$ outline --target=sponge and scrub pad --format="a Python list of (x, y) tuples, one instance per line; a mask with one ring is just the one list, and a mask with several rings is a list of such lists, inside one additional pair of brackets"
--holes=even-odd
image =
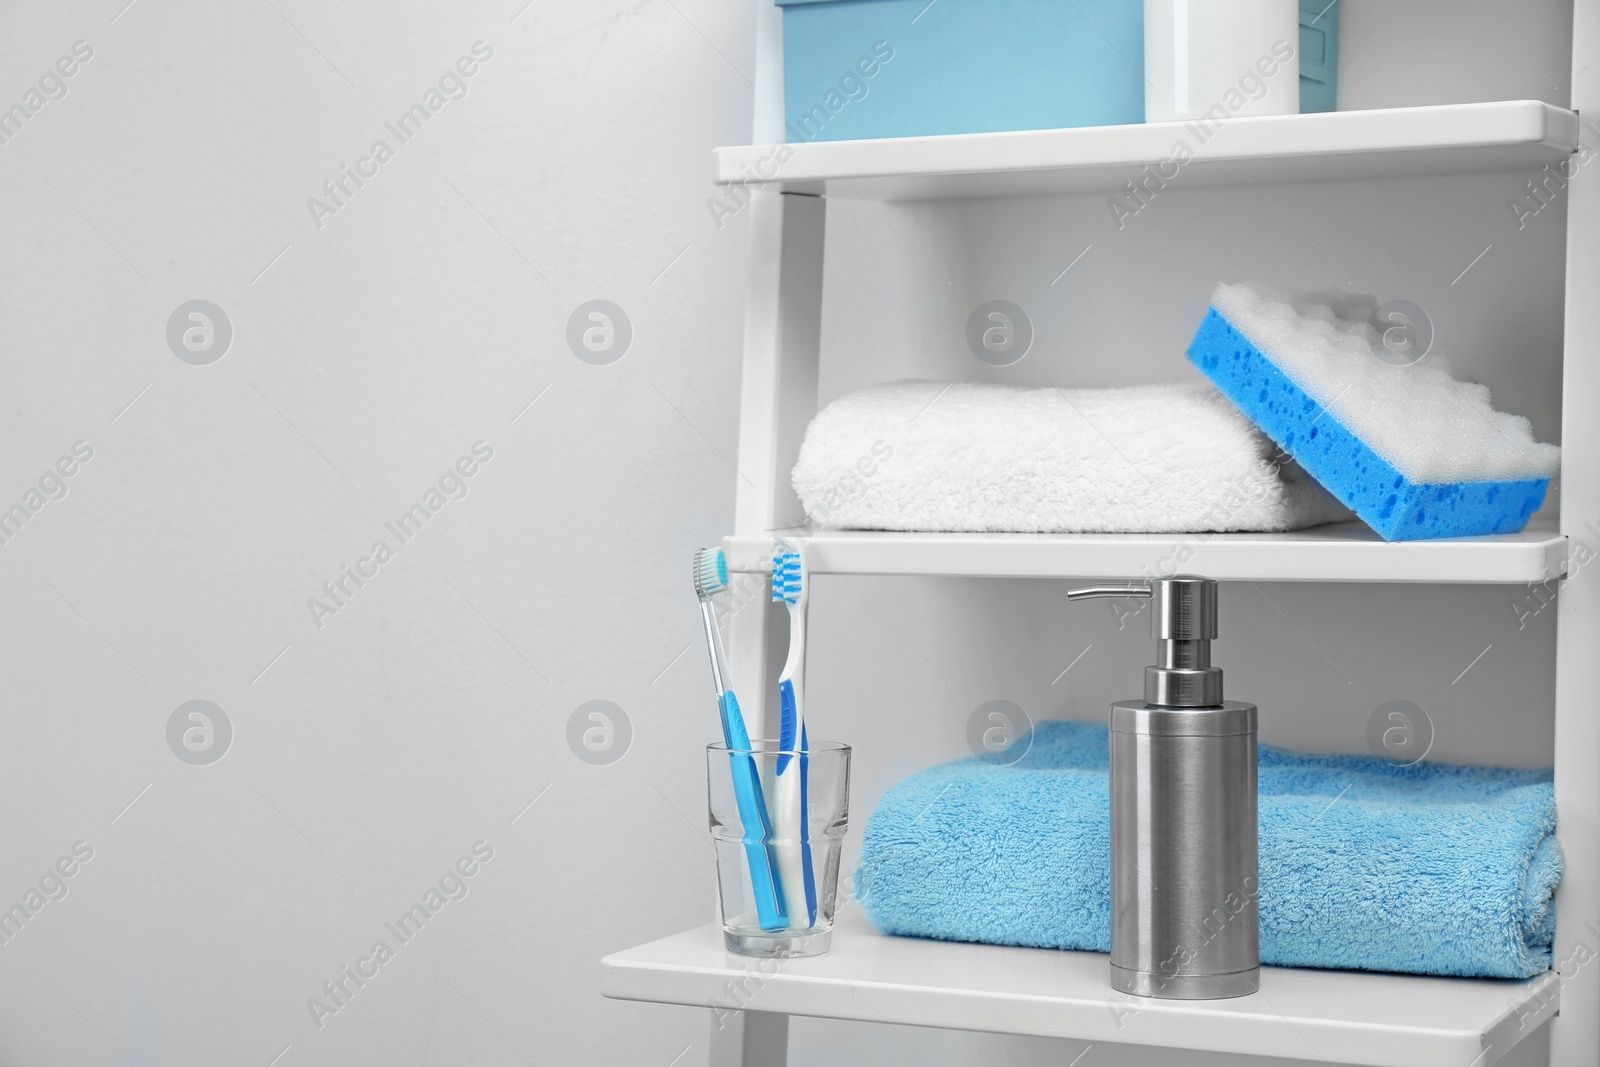
[(1559, 447), (1534, 441), (1528, 420), (1494, 410), (1486, 386), (1456, 381), (1437, 361), (1397, 367), (1379, 356), (1369, 330), (1377, 305), (1374, 297), (1339, 294), (1293, 294), (1263, 286), (1221, 284), (1188, 351), (1189, 358), (1270, 437), (1337, 498), (1389, 541), (1520, 531), (1543, 502), (1550, 480), (1559, 469)]

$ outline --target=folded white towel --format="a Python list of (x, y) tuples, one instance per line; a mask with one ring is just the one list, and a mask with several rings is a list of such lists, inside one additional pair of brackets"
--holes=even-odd
[(1022, 389), (996, 385), (908, 381), (870, 387), (838, 399), (817, 415), (807, 430), (793, 475), (794, 487), (815, 528), (921, 531), (1138, 532), (1283, 531), (1349, 518), (1352, 514), (1313, 481), (1211, 385), (1178, 383), (1109, 389)]

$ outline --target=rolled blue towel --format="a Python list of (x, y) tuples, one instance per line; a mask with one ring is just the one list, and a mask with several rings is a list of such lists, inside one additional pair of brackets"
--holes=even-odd
[[(1549, 969), (1555, 921), (1554, 893), (1564, 868), (1556, 837), (1552, 778), (1549, 772), (1424, 763), (1400, 768), (1372, 757), (1303, 755), (1261, 745), (1259, 756), (1261, 960), (1267, 964), (1464, 976), (1525, 978)], [(1108, 733), (1102, 724), (1048, 722), (1037, 725), (1025, 756), (1008, 766), (990, 757), (966, 759), (916, 772), (887, 792), (866, 825), (858, 885), (865, 912), (884, 933), (978, 942), (1106, 952), (1110, 943)]]

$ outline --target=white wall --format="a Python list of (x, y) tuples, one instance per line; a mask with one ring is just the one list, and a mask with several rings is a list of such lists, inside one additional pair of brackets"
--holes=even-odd
[[(0, 7), (0, 105), (10, 105), (79, 39), (95, 54), (0, 152), (0, 312), (8, 357), (0, 368), (0, 506), (21, 500), (46, 467), (82, 439), (95, 455), (0, 553), (9, 745), (0, 750), (0, 903), (15, 901), (77, 840), (95, 854), (0, 952), (0, 1063), (576, 1063), (696, 1064), (707, 1055), (704, 1012), (602, 1001), (596, 993), (598, 956), (712, 917), (699, 747), (715, 733), (687, 575), (690, 552), (730, 524), (747, 220), (711, 221), (708, 148), (750, 138), (754, 8), (712, 0), (323, 5), (302, 1), (100, 0)], [(918, 209), (899, 217), (917, 252), (860, 203), (832, 210), (824, 394), (903, 373), (999, 378), (961, 352), (959, 327), (975, 292), (1042, 293), (1040, 346), (1014, 380), (1092, 384), (1104, 342), (1133, 330), (1140, 349), (1119, 374), (1152, 375), (1189, 327), (1202, 282), (1255, 265), (1324, 284), (1316, 258), (1238, 191), (1174, 190), (1169, 218), (1187, 244), (1122, 233), (1052, 298), (1046, 282), (1104, 220), (1093, 199)], [(966, 715), (997, 695), (1044, 715), (1087, 717), (1135, 689), (1148, 642), (1098, 609), (1067, 608), (1057, 583), (858, 581), (872, 608), (829, 579), (814, 598), (813, 714), (858, 751), (857, 827), (899, 774), (963, 752)], [(1290, 587), (1266, 589), (1322, 652), (1275, 626), (1246, 586), (1225, 591), (1223, 662), (1232, 694), (1261, 702), (1267, 739), (1357, 749), (1371, 707), (1403, 695), (1434, 713), (1441, 754), (1549, 761), (1551, 620), (1507, 634), (1505, 592)], [(1448, 276), (1488, 238), (1464, 226), (1449, 249), (1406, 244), (1475, 198), (1498, 203), (1500, 178), (1373, 189), (1387, 207), (1317, 233), (1358, 286), (1391, 292), (1436, 258), (1418, 299), (1465, 335), (1524, 346), (1532, 372), (1493, 381), (1554, 435), (1560, 215), (1483, 265), (1476, 296), (1451, 295)], [(1063, 1045), (797, 1021), (794, 1062), (950, 1063), (1068, 1061)], [(469, 886), (319, 1029), (306, 1000), (369, 946), (478, 840), (495, 848)], [(393, 121), (479, 39), (494, 57), (320, 229), (305, 205)], [(223, 307), (235, 332), (226, 355), (206, 367), (179, 361), (164, 337), (173, 309), (199, 297)], [(625, 308), (635, 335), (624, 359), (593, 367), (567, 349), (567, 316), (596, 297)], [(569, 715), (597, 698), (623, 707), (634, 731), (626, 757), (606, 767), (582, 763), (567, 744)], [(195, 698), (221, 706), (234, 733), (222, 760), (195, 767), (168, 747), (168, 718)], [(495, 457), (405, 546), (384, 530), (478, 440)], [(306, 602), (381, 537), (399, 550), (337, 613), (315, 626)], [(1302, 185), (1266, 190), (1299, 219), (1346, 194)], [(876, 362), (850, 368), (840, 338), (866, 325)], [(1514, 308), (1497, 294), (1529, 272), (1550, 282)], [(1448, 679), (1488, 642), (1496, 646), (1464, 691)], [(959, 271), (959, 299), (927, 271), (922, 253)], [(1091, 642), (1069, 685), (1049, 680)], [(1321, 653), (1360, 682), (1336, 687)], [(1481, 33), (1474, 40), (1510, 67), (1512, 54)], [(1514, 25), (1508, 2), (1478, 5)], [(1098, 1063), (1140, 1061), (1125, 1048)]]
[[(298, 1064), (522, 1062), (669, 1063), (704, 1059), (704, 1013), (605, 1002), (597, 994), (600, 955), (710, 918), (711, 854), (703, 839), (701, 746), (715, 728), (698, 647), (688, 557), (729, 527), (745, 250), (743, 219), (711, 224), (708, 149), (748, 139), (753, 16), (749, 6), (702, 0), (587, 2), (483, 3), (144, 0), (0, 6), (0, 98), (9, 106), (78, 39), (95, 54), (1, 152), (0, 499), (9, 507), (78, 439), (95, 455), (0, 553), (7, 742), (0, 750), (0, 901), (11, 903), (79, 839), (95, 856), (0, 954), (0, 1063), (191, 1063)], [(469, 887), (319, 1030), (305, 1001), (387, 932), (383, 929), (479, 839), (496, 850)], [(320, 630), (305, 601), (361, 554), (477, 440), (495, 457)], [(480, 39), (494, 57), (319, 230), (305, 202), (386, 132), (384, 128)], [(611, 367), (580, 363), (564, 341), (569, 312), (592, 297), (619, 303), (636, 331), (630, 351)], [(170, 312), (195, 297), (221, 305), (235, 329), (230, 350), (209, 367), (180, 363), (163, 337)], [(614, 700), (633, 722), (632, 750), (613, 766), (585, 765), (567, 747), (567, 716), (590, 699)], [(197, 697), (223, 708), (235, 732), (225, 758), (207, 767), (180, 763), (165, 740), (169, 715)]]

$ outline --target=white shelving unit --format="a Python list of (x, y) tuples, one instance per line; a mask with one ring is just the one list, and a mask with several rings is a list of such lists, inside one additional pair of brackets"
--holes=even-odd
[[(1286, 533), (1196, 535), (1148, 534), (931, 534), (824, 530), (806, 536), (807, 566), (817, 574), (989, 577), (1082, 577), (1120, 575), (1156, 576), (1190, 570), (1219, 580), (1488, 583), (1539, 583), (1566, 572), (1568, 539), (1551, 525), (1539, 524), (1515, 534), (1421, 542), (1386, 543), (1363, 523), (1351, 522)], [(771, 536), (730, 536), (723, 543), (731, 571), (743, 573), (770, 572)]]
[(1185, 185), (1280, 182), (1536, 169), (1569, 156), (1577, 144), (1579, 123), (1576, 113), (1538, 101), (1524, 100), (1366, 111), (1233, 119), (1204, 130), (1195, 123), (1165, 123), (856, 141), (810, 142), (790, 146), (793, 157), (777, 166), (770, 145), (716, 149), (717, 180), (726, 185), (772, 174), (780, 191), (892, 201), (1045, 194), (1118, 188), (1146, 164), (1168, 156), (1176, 139), (1198, 146), (1196, 157), (1181, 168)]
[(724, 950), (720, 924), (710, 924), (610, 956), (603, 961), (602, 990), (608, 997), (744, 1011), (1010, 1033), (1387, 1067), (1465, 1067), (1495, 1060), (1556, 1012), (1556, 978), (1550, 974), (1525, 981), (1465, 980), (1263, 967), (1259, 994), (1234, 1000), (1190, 1002), (1136, 998), (1109, 989), (1105, 955), (951, 943), (879, 935), (855, 906), (839, 912), (832, 952), (815, 958), (767, 962), (731, 956)]
[[(1104, 956), (885, 938), (846, 906), (827, 957), (772, 963), (727, 955), (714, 924), (611, 955), (602, 962), (602, 991), (609, 997), (713, 1008), (713, 1064), (784, 1064), (789, 1014), (1119, 1042), (1342, 1063), (1487, 1067), (1548, 1020), (1553, 1067), (1590, 1067), (1600, 1056), (1600, 982), (1591, 963), (1574, 981), (1570, 961), (1595, 947), (1583, 924), (1600, 916), (1600, 692), (1600, 581), (1563, 582), (1556, 611), (1555, 782), (1567, 871), (1559, 896), (1555, 957), (1569, 972), (1512, 983), (1264, 967), (1260, 994), (1222, 1003), (1137, 1000), (1110, 991)], [(717, 178), (725, 184), (765, 179), (748, 208), (753, 247), (746, 317), (735, 530), (725, 543), (733, 570), (760, 572), (774, 531), (800, 526), (804, 514), (787, 481), (818, 398), (825, 211), (828, 197), (905, 200), (1024, 196), (1116, 188), (1171, 147), (1174, 128), (1149, 125), (796, 145), (775, 175), (770, 144), (716, 150)], [(807, 540), (811, 568), (822, 574), (1115, 578), (1183, 569), (1225, 580), (1505, 584), (1508, 588), (1567, 576), (1568, 546), (1600, 515), (1600, 165), (1580, 169), (1568, 184), (1561, 513), (1557, 523), (1506, 536), (1386, 545), (1357, 523), (1275, 535), (1057, 535), (820, 533)], [(1572, 111), (1533, 100), (1232, 120), (1183, 171), (1193, 185), (1532, 171), (1570, 156), (1578, 143), (1581, 109), (1600, 114), (1600, 0), (1574, 0)], [(773, 10), (758, 20), (757, 127), (781, 138), (781, 47)], [(758, 612), (740, 612), (733, 618), (729, 653), (764, 678), (784, 640)], [(746, 689), (746, 709), (774, 734), (775, 702)], [(1163, 562), (1184, 545), (1191, 555), (1179, 568)]]

